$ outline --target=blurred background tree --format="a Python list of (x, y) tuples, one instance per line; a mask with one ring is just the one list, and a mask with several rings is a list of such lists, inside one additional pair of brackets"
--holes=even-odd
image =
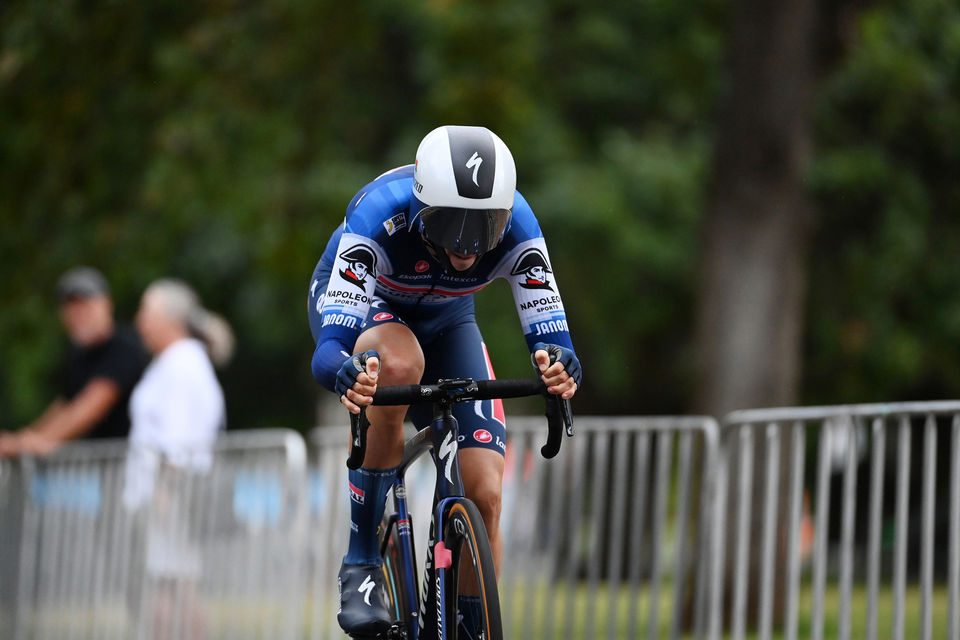
[[(318, 389), (308, 370), (312, 346), (305, 315), (306, 290), (313, 267), (352, 194), (383, 170), (411, 161), (419, 138), (439, 123), (485, 124), (504, 137), (518, 161), (519, 186), (541, 218), (587, 377), (576, 408), (580, 413), (672, 413), (693, 411), (696, 398), (695, 310), (703, 228), (717, 141), (733, 3), (717, 0), (595, 4), (540, 0), (525, 2), (332, 3), (301, 0), (125, 3), (71, 0), (19, 0), (0, 7), (0, 428), (14, 428), (33, 416), (52, 395), (62, 342), (52, 288), (60, 272), (77, 263), (94, 264), (111, 278), (120, 317), (130, 319), (143, 288), (155, 277), (173, 274), (194, 283), (207, 305), (229, 317), (238, 335), (238, 356), (223, 374), (232, 427), (312, 426)], [(802, 178), (812, 209), (795, 397), (802, 402), (853, 402), (960, 396), (960, 375), (952, 357), (960, 340), (960, 266), (954, 258), (960, 242), (960, 86), (960, 10), (953, 2), (887, 0), (842, 23), (843, 57), (812, 89), (811, 154)], [(507, 287), (498, 282), (479, 295), (480, 321), (500, 376), (527, 374), (527, 357)]]

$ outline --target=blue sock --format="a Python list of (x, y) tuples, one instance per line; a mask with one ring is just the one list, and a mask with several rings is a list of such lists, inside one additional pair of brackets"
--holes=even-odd
[(378, 530), (385, 507), (387, 492), (396, 478), (397, 468), (378, 470), (362, 468), (349, 471), (349, 489), (351, 504), (351, 529), (348, 550), (344, 560), (345, 564), (380, 564), (381, 560), (379, 547)]
[(472, 639), (478, 637), (478, 631), (482, 628), (483, 618), (482, 604), (479, 596), (458, 595), (458, 606), (460, 617), (460, 624), (469, 635), (468, 637)]

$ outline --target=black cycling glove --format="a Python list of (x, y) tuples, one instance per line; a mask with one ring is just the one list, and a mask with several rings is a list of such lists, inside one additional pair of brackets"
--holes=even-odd
[(335, 392), (340, 396), (344, 396), (349, 389), (355, 384), (359, 373), (366, 371), (365, 365), (368, 358), (373, 357), (379, 358), (379, 354), (374, 350), (368, 350), (367, 352), (357, 354), (344, 361), (338, 372), (335, 387)]
[(579, 360), (575, 354), (571, 349), (557, 345), (539, 342), (534, 345), (533, 353), (531, 357), (534, 367), (539, 370), (538, 366), (535, 359), (535, 353), (539, 350), (546, 350), (549, 356), (551, 364), (558, 361), (562, 363), (566, 372), (572, 377), (579, 387), (581, 384), (582, 375), (581, 366)]

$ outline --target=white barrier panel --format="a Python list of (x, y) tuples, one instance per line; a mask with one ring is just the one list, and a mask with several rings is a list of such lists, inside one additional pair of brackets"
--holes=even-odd
[[(506, 637), (523, 639), (821, 637), (958, 638), (960, 610), (960, 402), (745, 411), (730, 415), (722, 435), (710, 418), (577, 418), (577, 437), (564, 440), (559, 457), (545, 461), (538, 452), (547, 435), (543, 418), (513, 418), (509, 426), (501, 521), (505, 551), (500, 587)], [(0, 636), (3, 640), (137, 638), (345, 638), (336, 622), (336, 571), (347, 544), (349, 502), (346, 487), (346, 426), (312, 431), (309, 462), (299, 433), (281, 430), (226, 433), (206, 467), (159, 467), (144, 501), (129, 491), (126, 443), (77, 443), (42, 461), (0, 461)], [(423, 560), (434, 472), (425, 457), (407, 473), (419, 559)]]
[[(509, 422), (501, 527), (504, 538), (504, 555), (500, 589), (506, 638), (652, 638), (703, 637), (708, 624), (707, 613), (712, 510), (710, 478), (718, 457), (718, 427), (711, 418), (594, 418), (576, 417), (577, 437), (564, 439), (559, 456), (545, 461), (539, 451), (547, 432), (544, 418), (511, 418)], [(316, 570), (311, 587), (313, 612), (307, 637), (314, 639), (344, 638), (335, 620), (337, 603), (336, 572), (347, 544), (349, 509), (346, 474), (346, 426), (315, 429), (309, 439), (316, 447), (310, 474), (314, 486), (322, 488), (312, 507), (311, 564)], [(424, 456), (406, 476), (420, 562), (424, 557), (434, 480), (432, 464)]]
[(223, 434), (205, 464), (173, 466), (155, 457), (129, 459), (125, 442), (78, 442), (43, 460), (24, 459), (6, 468), (20, 504), (9, 502), (1, 513), (12, 515), (0, 540), (4, 568), (17, 565), (13, 613), (4, 618), (0, 633), (15, 640), (166, 638), (299, 638), (302, 625), (304, 570), (302, 552), (306, 532), (305, 489), (305, 452), (302, 438), (293, 431), (272, 430)]
[(15, 465), (13, 461), (0, 459), (0, 638), (12, 638), (16, 611), (16, 597), (20, 567), (20, 537), (22, 529), (22, 518), (24, 489), (21, 475), (15, 472)]
[[(724, 429), (723, 472), (718, 477), (732, 492), (720, 491), (721, 502), (731, 499), (728, 544), (717, 544), (727, 555), (728, 580), (716, 587), (711, 619), (720, 622), (724, 587), (730, 608), (723, 613), (732, 638), (740, 640), (753, 628), (761, 640), (776, 636), (792, 640), (803, 634), (818, 640), (828, 635), (839, 638), (958, 638), (960, 607), (960, 401), (739, 411), (727, 417)], [(720, 624), (712, 628), (710, 638), (721, 637)]]

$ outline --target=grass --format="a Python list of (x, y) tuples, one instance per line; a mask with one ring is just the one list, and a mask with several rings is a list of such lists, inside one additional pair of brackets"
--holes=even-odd
[[(674, 612), (671, 584), (664, 582), (656, 611), (650, 609), (650, 593), (646, 586), (637, 595), (627, 587), (600, 585), (592, 594), (583, 583), (550, 582), (541, 580), (533, 584), (510, 583), (501, 586), (505, 638), (528, 640), (583, 640), (655, 638), (670, 638)], [(234, 599), (215, 601), (208, 599), (206, 610), (211, 630), (211, 640), (246, 637), (289, 637), (290, 623), (283, 615), (289, 611), (282, 602), (259, 602)], [(122, 606), (104, 603), (95, 613), (89, 609), (59, 606), (36, 611), (34, 620), (27, 621), (27, 628), (44, 635), (68, 633), (72, 629), (76, 638), (96, 637), (106, 631), (112, 637), (122, 637), (129, 624)], [(335, 602), (325, 611), (310, 611), (317, 604), (311, 599), (304, 607), (302, 638), (344, 638), (335, 632)], [(852, 589), (849, 620), (850, 638), (867, 638), (867, 589), (859, 584)], [(922, 599), (919, 589), (908, 589), (904, 605), (904, 639), (921, 638)], [(841, 621), (839, 588), (829, 584), (825, 592), (822, 638), (837, 638)], [(949, 604), (947, 589), (941, 586), (934, 589), (932, 604), (932, 638), (947, 638)], [(894, 638), (894, 607), (892, 590), (881, 589), (877, 612), (877, 639)], [(813, 638), (813, 593), (808, 584), (803, 586), (798, 603), (797, 639)], [(786, 638), (782, 624), (774, 627), (772, 639)], [(693, 638), (692, 631), (680, 631), (677, 638)], [(751, 640), (759, 637), (754, 627), (744, 637)], [(94, 625), (100, 629), (99, 633), (89, 633)], [(733, 638), (728, 629), (722, 637)], [(326, 632), (334, 628), (333, 636)]]
[[(674, 612), (672, 591), (666, 582), (663, 586), (658, 608), (651, 612), (649, 592), (644, 588), (637, 597), (628, 588), (600, 586), (592, 598), (585, 586), (541, 581), (534, 586), (504, 585), (501, 595), (504, 609), (505, 637), (528, 640), (568, 638), (572, 640), (655, 638), (670, 638)], [(867, 587), (858, 585), (852, 589), (849, 619), (850, 638), (867, 638)], [(921, 638), (922, 600), (919, 588), (907, 590), (903, 615), (903, 638)], [(823, 638), (838, 638), (841, 621), (839, 587), (832, 585), (826, 588), (823, 606)], [(948, 630), (949, 601), (946, 586), (934, 588), (932, 601), (931, 638), (946, 638)], [(894, 638), (894, 605), (892, 592), (889, 588), (880, 592), (877, 609), (877, 638)], [(798, 603), (797, 638), (813, 638), (814, 600), (812, 589), (803, 588)], [(787, 638), (781, 622), (774, 625), (772, 638)], [(745, 636), (750, 639), (759, 637), (754, 619)], [(694, 638), (692, 631), (678, 631), (678, 638)], [(721, 637), (733, 638), (728, 628)]]

